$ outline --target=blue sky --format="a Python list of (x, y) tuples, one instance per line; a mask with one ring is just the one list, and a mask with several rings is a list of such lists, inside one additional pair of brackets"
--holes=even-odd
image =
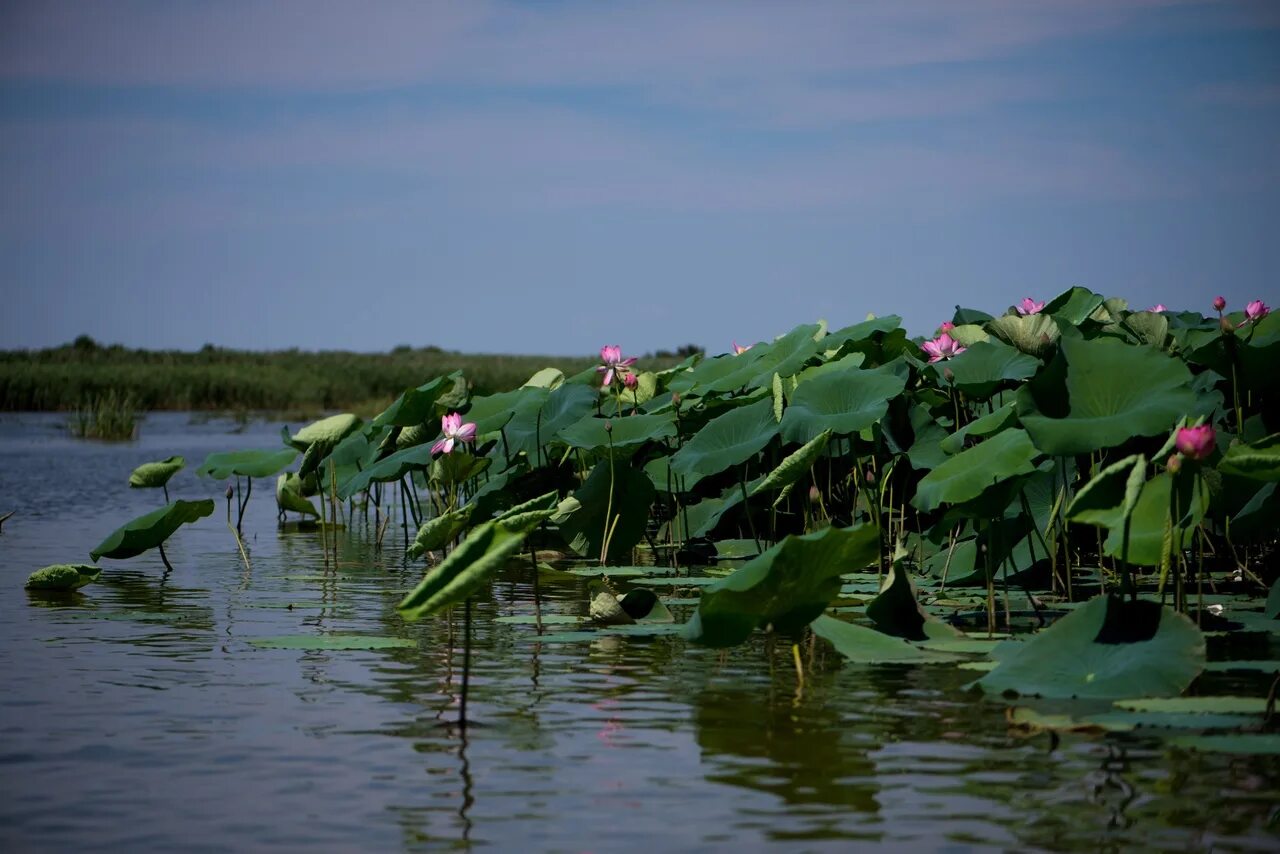
[(1280, 299), (1280, 3), (1176, 0), (927, 0), (923, 2), (465, 2), (356, 4), (281, 0), (272, 3), (6, 2), (0, 12), (0, 348), (55, 346), (82, 333), (131, 346), (384, 349), (403, 343), (472, 351), (580, 354), (617, 342), (629, 353), (696, 343), (716, 353), (824, 317), (834, 328), (876, 314), (899, 313), (912, 332), (929, 333), (959, 303), (997, 313), (1024, 296), (1046, 298), (1078, 283), (1132, 302), (1209, 311), (1211, 297)]

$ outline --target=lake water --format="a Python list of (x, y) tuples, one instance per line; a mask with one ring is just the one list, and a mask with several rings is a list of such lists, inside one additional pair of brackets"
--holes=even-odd
[[(253, 571), (246, 572), (225, 522), (224, 485), (196, 478), (192, 471), (209, 452), (279, 445), (279, 424), (194, 423), (183, 413), (148, 416), (135, 443), (103, 444), (70, 440), (58, 415), (0, 416), (0, 513), (17, 510), (0, 533), (0, 848), (6, 851), (91, 849), (212, 851), (428, 849), (489, 845), (504, 849), (564, 851), (757, 849), (843, 851), (855, 847), (920, 850), (1049, 849), (1274, 850), (1280, 837), (1280, 764), (1275, 758), (1189, 753), (1146, 735), (1017, 737), (1005, 724), (1005, 706), (964, 689), (976, 674), (947, 666), (855, 667), (820, 654), (799, 697), (789, 648), (760, 641), (723, 653), (689, 647), (676, 637), (603, 638), (568, 644), (538, 644), (533, 626), (495, 622), (494, 617), (533, 612), (528, 569), (506, 573), (475, 606), (469, 728), (455, 727), (462, 657), (460, 614), (405, 625), (394, 606), (422, 575), (423, 564), (404, 564), (402, 530), (393, 525), (380, 553), (363, 523), (340, 535), (338, 568), (326, 567), (317, 533), (278, 534), (272, 483), (258, 483), (244, 525)], [(71, 596), (29, 595), (21, 586), (30, 571), (50, 563), (87, 561), (87, 552), (118, 525), (163, 503), (159, 491), (127, 489), (132, 467), (175, 453), (189, 462), (170, 484), (173, 498), (216, 497), (216, 515), (180, 531), (165, 549), (176, 570), (167, 576), (157, 553), (106, 564), (100, 581)], [(415, 646), (374, 651), (305, 651), (258, 648), (249, 639), (325, 632), (411, 638)], [(542, 583), (545, 613), (585, 614), (586, 583)], [(1256, 678), (1240, 690), (1265, 691)]]

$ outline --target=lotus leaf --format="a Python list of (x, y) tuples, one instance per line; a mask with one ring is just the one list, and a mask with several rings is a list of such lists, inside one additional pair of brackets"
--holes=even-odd
[(291, 511), (318, 517), (319, 513), (311, 501), (302, 495), (301, 481), (296, 474), (280, 474), (277, 479), (276, 492), (276, 499), (278, 507), (281, 511)]
[(89, 553), (94, 562), (103, 557), (114, 559), (127, 559), (159, 546), (173, 534), (182, 524), (194, 522), (213, 513), (215, 505), (212, 499), (194, 501), (177, 500), (163, 507), (132, 520), (115, 531)]
[(550, 390), (554, 390), (560, 387), (565, 381), (565, 376), (563, 372), (557, 369), (548, 367), (535, 372), (523, 385), (523, 387), (533, 387), (544, 388)]
[[(422, 444), (400, 450), (362, 470), (357, 471), (349, 480), (338, 484), (337, 494), (340, 499), (345, 500), (367, 488), (374, 483), (397, 481), (414, 470), (425, 468), (431, 464), (433, 458), (430, 445)], [(460, 453), (452, 456), (470, 456)]]
[(476, 432), (480, 436), (501, 431), (510, 421), (518, 419), (533, 419), (546, 401), (551, 393), (548, 389), (530, 386), (474, 399), (464, 417), (464, 422), (473, 422), (477, 425)]
[(372, 425), (377, 426), (389, 425), (403, 427), (413, 427), (433, 420), (436, 415), (436, 404), (440, 397), (450, 390), (462, 375), (461, 371), (456, 371), (451, 374), (439, 377), (415, 388), (407, 389), (385, 410), (373, 419)]
[(1051, 316), (1042, 313), (1033, 315), (1006, 315), (989, 321), (984, 327), (991, 333), (1029, 356), (1041, 359), (1049, 355), (1062, 334), (1060, 328)]
[(849, 623), (827, 615), (820, 615), (809, 624), (816, 635), (831, 643), (839, 653), (847, 659), (856, 663), (875, 664), (950, 662), (958, 660), (955, 656), (920, 648), (901, 638), (888, 635), (870, 628)]
[[(951, 382), (970, 399), (984, 400), (990, 397), (1006, 383), (1025, 379), (1035, 374), (1041, 365), (1039, 360), (999, 341), (984, 341), (968, 346), (964, 352), (946, 362), (945, 366), (952, 372), (954, 378)], [(940, 375), (944, 369), (940, 362), (933, 367)]]
[(1018, 429), (1008, 429), (952, 457), (929, 473), (920, 481), (912, 504), (923, 511), (929, 512), (944, 504), (962, 504), (977, 498), (993, 486), (1012, 477), (1035, 471), (1032, 460), (1039, 454), (1025, 431)]
[(101, 567), (90, 564), (60, 564), (43, 567), (30, 575), (25, 584), (26, 589), (37, 590), (68, 591), (78, 589), (96, 580), (100, 575)]
[(779, 500), (785, 496), (785, 491), (807, 474), (815, 462), (826, 448), (831, 434), (827, 431), (823, 431), (816, 437), (789, 455), (771, 472), (750, 490), (752, 495), (769, 490), (784, 490), (783, 494), (779, 496)]
[(1145, 480), (1146, 460), (1142, 455), (1132, 455), (1101, 470), (1076, 495), (1066, 512), (1067, 520), (1111, 528), (1121, 528), (1137, 504)]
[(780, 425), (773, 419), (772, 400), (766, 397), (749, 405), (730, 410), (711, 421), (694, 435), (672, 458), (670, 466), (673, 473), (683, 476), (709, 476), (746, 461), (764, 448), (778, 431)]
[(1272, 482), (1280, 481), (1280, 432), (1249, 444), (1232, 444), (1227, 450), (1218, 466), (1219, 471), (1259, 480)]
[(1018, 394), (1018, 415), (1038, 448), (1056, 456), (1082, 454), (1123, 444), (1134, 436), (1152, 436), (1164, 433), (1195, 407), (1196, 397), (1189, 387), (1192, 376), (1184, 363), (1154, 349), (1132, 347), (1117, 339), (1080, 340), (1070, 338), (1062, 340), (1061, 349), (1067, 368), (1065, 385), (1070, 407), (1068, 417), (1049, 417), (1040, 410), (1034, 388), (1025, 386)]
[[(670, 413), (656, 413), (630, 416), (615, 417), (611, 419), (587, 415), (559, 431), (558, 439), (571, 447), (598, 451), (610, 448), (622, 448), (676, 436), (676, 425)], [(606, 423), (611, 429), (606, 431)]]
[(875, 560), (879, 552), (879, 531), (871, 526), (864, 525), (853, 528), (829, 528), (804, 536), (790, 535), (729, 575), (705, 587), (693, 619), (686, 625), (685, 634), (687, 638), (709, 646), (722, 647), (740, 644), (757, 628), (772, 626), (774, 630), (785, 633), (797, 630), (813, 621), (839, 593), (842, 573), (858, 570)]
[(599, 394), (596, 389), (588, 386), (567, 384), (554, 389), (538, 409), (523, 408), (506, 426), (503, 432), (507, 445), (506, 454), (513, 455), (524, 453), (536, 460), (539, 449), (543, 447), (562, 430), (587, 417), (599, 399)]
[(656, 492), (648, 477), (622, 460), (615, 460), (612, 465), (607, 459), (596, 465), (581, 488), (573, 496), (582, 507), (566, 518), (557, 517), (562, 535), (574, 551), (586, 557), (600, 558), (607, 528), (611, 530), (606, 562), (616, 563), (624, 559), (643, 537)]
[(478, 526), (439, 564), (429, 570), (416, 588), (407, 595), (396, 608), (406, 621), (417, 620), (464, 601), (484, 585), (520, 548), (527, 535), (543, 520), (550, 517), (551, 510), (540, 514), (525, 514), (518, 525), (494, 519)]
[(1125, 549), (1123, 524), (1112, 526), (1104, 545), (1105, 554), (1124, 558), (1131, 563), (1149, 566), (1159, 565), (1164, 552), (1166, 524), (1172, 511), (1172, 503), (1175, 498), (1178, 509), (1171, 532), (1173, 549), (1191, 548), (1196, 527), (1207, 511), (1209, 498), (1200, 479), (1190, 476), (1174, 476), (1165, 471), (1143, 485), (1130, 517), (1127, 555)]
[(313, 446), (318, 444), (323, 447), (331, 449), (350, 433), (359, 428), (362, 422), (360, 418), (350, 413), (342, 413), (319, 420), (303, 428), (297, 433), (288, 438), (287, 443), (299, 451), (305, 452)]
[(1104, 297), (1083, 287), (1072, 287), (1046, 303), (1042, 313), (1057, 318), (1072, 326), (1079, 326), (1104, 304)]
[(171, 456), (162, 461), (145, 463), (135, 469), (129, 477), (129, 487), (134, 488), (160, 488), (165, 486), (172, 476), (185, 467), (185, 459), (181, 456)]
[(905, 386), (905, 379), (890, 369), (865, 370), (855, 368), (845, 371), (828, 373), (799, 384), (779, 425), (784, 442), (808, 443), (825, 431), (838, 435), (849, 435), (869, 427), (884, 416), (890, 400), (902, 392)]
[[(977, 682), (989, 694), (1011, 693), (1056, 698), (1113, 699), (1125, 697), (1174, 697), (1181, 694), (1203, 669), (1205, 662), (1205, 639), (1197, 627), (1183, 615), (1155, 603), (1142, 600), (1127, 602), (1114, 597), (1095, 597), (1002, 657), (1000, 665)], [(1154, 624), (1155, 630), (1143, 639), (1142, 629)]]
[(420, 527), (413, 542), (406, 551), (406, 556), (411, 559), (415, 559), (430, 551), (438, 550), (454, 540), (468, 525), (475, 505), (467, 505), (460, 509), (449, 511), (426, 521)]
[(289, 448), (279, 449), (251, 450), (208, 454), (196, 474), (212, 477), (216, 480), (224, 480), (233, 476), (260, 478), (273, 476), (293, 463), (297, 456), (297, 451)]
[(941, 449), (948, 455), (953, 455), (962, 451), (966, 440), (970, 438), (986, 438), (1016, 424), (1016, 411), (1011, 403), (975, 419), (940, 441)]

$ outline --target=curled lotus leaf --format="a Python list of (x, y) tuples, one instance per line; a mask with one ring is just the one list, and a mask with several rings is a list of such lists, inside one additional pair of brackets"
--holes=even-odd
[(1280, 481), (1280, 432), (1251, 443), (1235, 443), (1228, 448), (1218, 466), (1218, 470), (1225, 473), (1238, 475), (1256, 480), (1273, 482)]
[(1005, 315), (988, 322), (985, 327), (990, 333), (1028, 355), (1041, 359), (1048, 357), (1062, 334), (1060, 328), (1051, 316), (1041, 313), (1032, 315)]
[(177, 500), (165, 506), (130, 521), (112, 533), (90, 552), (91, 558), (96, 561), (104, 557), (115, 559), (125, 559), (133, 557), (162, 544), (183, 524), (194, 522), (213, 513), (215, 505), (211, 498), (195, 501)]
[(469, 523), (475, 505), (467, 505), (459, 509), (449, 511), (426, 521), (420, 527), (413, 542), (406, 551), (406, 556), (411, 559), (415, 559), (430, 551), (441, 549), (456, 538)]
[(1110, 528), (1119, 528), (1130, 515), (1137, 503), (1145, 482), (1146, 460), (1143, 455), (1132, 455), (1102, 469), (1078, 492), (1066, 511), (1067, 520)]
[(181, 456), (171, 456), (163, 460), (145, 463), (134, 469), (129, 478), (129, 487), (134, 488), (160, 488), (166, 485), (173, 475), (185, 467), (185, 458)]
[(68, 591), (78, 589), (96, 580), (100, 575), (101, 567), (91, 564), (58, 564), (41, 568), (30, 575), (25, 584), (26, 589), (35, 590)]
[(319, 517), (319, 513), (311, 501), (303, 495), (303, 487), (301, 479), (295, 474), (279, 474), (276, 485), (276, 499), (278, 508), (282, 511), (291, 511), (307, 515)]

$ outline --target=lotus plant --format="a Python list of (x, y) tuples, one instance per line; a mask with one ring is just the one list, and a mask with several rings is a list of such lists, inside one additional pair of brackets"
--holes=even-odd
[(1160, 313), (1164, 312), (1168, 310), (1166, 306), (1162, 303), (1158, 303), (1146, 310), (1151, 313)]
[(1266, 316), (1270, 311), (1270, 307), (1265, 304), (1262, 300), (1258, 299), (1250, 302), (1246, 305), (1245, 312), (1245, 318), (1239, 326), (1243, 326), (1251, 322), (1255, 322)]
[(942, 360), (951, 358), (965, 351), (965, 347), (959, 345), (947, 332), (943, 332), (935, 339), (923, 342), (922, 349), (930, 355), (929, 363), (935, 363)]
[(750, 349), (752, 345), (742, 346), (738, 345), (735, 340), (732, 344), (732, 351), (734, 355), (740, 355)]
[(606, 345), (601, 348), (600, 353), (602, 364), (596, 367), (597, 373), (603, 374), (602, 388), (607, 389), (612, 385), (615, 377), (625, 383), (626, 376), (630, 374), (630, 368), (637, 361), (636, 357), (623, 358), (620, 345)]
[(955, 329), (955, 324), (950, 321), (943, 321), (938, 328), (938, 332), (947, 333)]
[(1214, 429), (1209, 423), (1197, 426), (1181, 428), (1177, 431), (1175, 438), (1175, 446), (1178, 452), (1187, 458), (1197, 461), (1207, 458), (1212, 452), (1216, 446), (1216, 438)]
[(1224, 296), (1218, 295), (1213, 301), (1213, 308), (1221, 315), (1227, 304)]
[(1036, 301), (1029, 297), (1025, 297), (1016, 307), (1017, 312), (1021, 315), (1026, 316), (1040, 313), (1044, 308), (1046, 304), (1044, 301)]
[(432, 455), (442, 452), (446, 454), (451, 453), (456, 443), (470, 443), (474, 441), (477, 427), (475, 423), (463, 423), (461, 414), (452, 412), (441, 418), (441, 429), (444, 436), (434, 444), (431, 450)]

